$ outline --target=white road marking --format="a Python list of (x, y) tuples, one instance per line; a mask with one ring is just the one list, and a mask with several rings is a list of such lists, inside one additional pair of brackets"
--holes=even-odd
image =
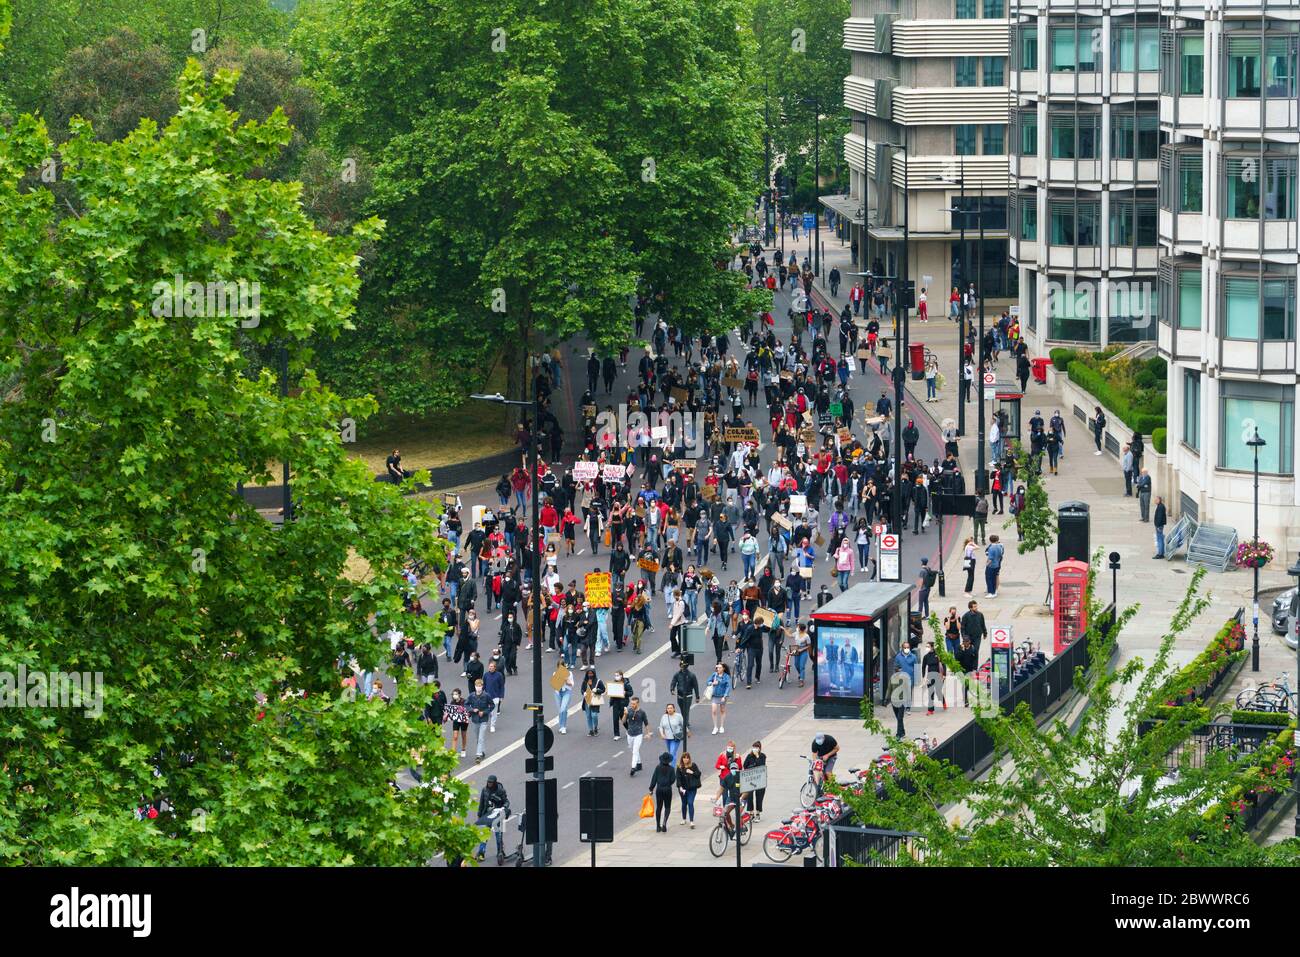
[(597, 765), (598, 768), (606, 766), (609, 762), (610, 761), (606, 760)]
[(564, 787), (560, 788), (563, 789), (567, 789), (573, 786), (576, 782), (572, 781), (562, 786)]

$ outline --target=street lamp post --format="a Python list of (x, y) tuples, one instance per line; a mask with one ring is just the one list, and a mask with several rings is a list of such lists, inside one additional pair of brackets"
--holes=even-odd
[(524, 408), (531, 406), (533, 415), (530, 437), (528, 463), (531, 485), (532, 507), (530, 537), (533, 619), (533, 701), (529, 706), (533, 713), (533, 728), (535, 743), (533, 774), (537, 791), (537, 841), (533, 846), (533, 866), (542, 868), (549, 857), (549, 848), (556, 835), (548, 834), (546, 807), (546, 746), (544, 741), (545, 727), (542, 668), (541, 565), (538, 466), (538, 451), (541, 404), (539, 391), (534, 383), (532, 400), (509, 400), (499, 393), (490, 395), (476, 394), (470, 398)]
[[(959, 210), (948, 209), (959, 224), (959, 244), (958, 269), (955, 285), (958, 292), (958, 339), (956, 380), (958, 387), (958, 418), (957, 433), (959, 437), (965, 437), (966, 403), (962, 396), (962, 390), (965, 380), (964, 348), (965, 344), (965, 311), (961, 304), (962, 288), (965, 281), (964, 272), (966, 266), (965, 223), (966, 219), (964, 183), (964, 156), (959, 156), (959, 176), (955, 183), (959, 186)], [(938, 177), (940, 182), (953, 183), (949, 179)], [(977, 383), (972, 382), (972, 390)], [(961, 218), (957, 219), (958, 210)]]
[[(1297, 664), (1297, 674), (1300, 675), (1300, 623), (1296, 620), (1300, 615), (1300, 599), (1296, 599), (1292, 605), (1293, 613), (1288, 614), (1287, 626), (1296, 642)], [(1295, 579), (1297, 588), (1300, 589), (1300, 556), (1288, 570), (1288, 575)], [(1298, 802), (1294, 822), (1294, 835), (1300, 837), (1300, 802)], [(1292, 785), (1294, 789), (1297, 778), (1293, 772)]]
[[(1259, 451), (1267, 444), (1255, 427), (1252, 437), (1245, 442), (1253, 450), (1253, 527), (1252, 544), (1257, 547), (1259, 527)], [(1259, 566), (1254, 562), (1253, 567), (1253, 626), (1252, 649), (1252, 672), (1260, 671), (1259, 655)]]
[(908, 153), (905, 135), (903, 144), (885, 143), (880, 144), (892, 150), (901, 150), (904, 158), (904, 236), (899, 275), (895, 280), (895, 345), (896, 353), (893, 371), (895, 415), (894, 444), (894, 466), (893, 527), (900, 540), (900, 568), (902, 563), (901, 540), (903, 532), (902, 511), (902, 458), (903, 452), (901, 411), (906, 371), (906, 356), (907, 342), (906, 327), (909, 311), (906, 305), (908, 282), (908, 257), (909, 233), (907, 168), (908, 164)]
[(1112, 632), (1118, 615), (1117, 588), (1117, 578), (1121, 565), (1121, 554), (1117, 551), (1111, 551), (1108, 556), (1109, 564), (1108, 566), (1112, 572), (1112, 613), (1110, 625)]
[[(982, 257), (984, 246), (984, 225), (983, 221), (984, 203), (983, 186), (981, 182), (979, 197), (979, 207), (978, 226), (979, 234), (976, 261), (976, 292), (979, 302), (979, 344), (976, 350), (977, 356), (982, 345), (985, 332), (985, 291), (983, 286)], [(975, 481), (977, 494), (988, 494), (988, 481), (985, 463), (985, 424), (986, 416), (983, 391), (982, 377), (977, 411), (978, 431), (978, 454)]]

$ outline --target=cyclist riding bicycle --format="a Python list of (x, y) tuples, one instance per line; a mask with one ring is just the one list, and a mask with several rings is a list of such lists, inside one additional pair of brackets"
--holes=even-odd
[[(491, 826), (495, 837), (498, 857), (504, 856), (503, 833), (499, 823), (510, 816), (509, 800), (505, 787), (498, 782), (496, 775), (489, 775), (484, 787), (480, 793), (477, 826)], [(479, 861), (484, 861), (487, 842), (483, 841), (478, 847), (477, 856)]]
[(835, 738), (828, 734), (818, 734), (813, 740), (811, 747), (812, 752), (822, 763), (821, 771), (814, 769), (814, 781), (820, 789), (825, 777), (832, 772), (840, 747)]

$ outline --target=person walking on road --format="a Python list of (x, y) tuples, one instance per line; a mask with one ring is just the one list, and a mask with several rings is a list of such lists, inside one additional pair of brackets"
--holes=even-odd
[(725, 663), (719, 662), (706, 682), (705, 695), (710, 701), (713, 724), (712, 734), (725, 733), (725, 722), (727, 701), (732, 689), (732, 678), (729, 668)]
[(828, 278), (832, 297), (838, 296), (838, 290), (841, 280), (841, 275), (837, 267), (832, 266)]
[(489, 660), (483, 679), (485, 692), (492, 701), (493, 705), (489, 719), (489, 733), (495, 733), (497, 720), (501, 710), (501, 703), (505, 696), (505, 673), (497, 668), (497, 659)]
[(594, 667), (588, 667), (585, 674), (580, 690), (583, 708), (587, 718), (588, 736), (598, 736), (600, 710), (603, 704), (606, 687), (604, 682), (600, 680)]
[(467, 756), (467, 738), (469, 722), (469, 714), (459, 688), (454, 688), (451, 693), (451, 698), (447, 705), (445, 718), (451, 724), (451, 748), (455, 753), (459, 742), (459, 756), (463, 757)]
[(569, 706), (575, 685), (571, 670), (562, 662), (557, 662), (557, 667), (551, 678), (551, 684), (555, 692), (558, 721), (558, 733), (567, 735), (567, 721), (569, 710)]
[(660, 737), (672, 756), (674, 761), (684, 745), (686, 735), (685, 730), (685, 723), (681, 715), (677, 711), (674, 704), (668, 703), (658, 727)]
[(677, 782), (682, 812), (681, 824), (685, 825), (689, 823), (691, 829), (695, 829), (694, 814), (695, 799), (702, 782), (702, 775), (700, 769), (694, 762), (689, 752), (683, 751), (680, 757), (677, 768)]
[(676, 696), (677, 708), (682, 717), (684, 726), (689, 730), (689, 717), (693, 703), (698, 703), (700, 695), (700, 688), (697, 678), (690, 670), (686, 660), (679, 660), (679, 669), (670, 682), (670, 693)]
[(623, 714), (623, 725), (627, 732), (629, 747), (631, 755), (631, 768), (629, 776), (633, 776), (642, 769), (641, 758), (641, 750), (648, 721), (648, 717), (642, 708), (640, 698), (635, 696), (630, 699), (629, 706)]
[(1153, 522), (1155, 531), (1156, 554), (1153, 555), (1153, 559), (1165, 559), (1165, 529), (1167, 521), (1167, 510), (1162, 497), (1156, 496), (1155, 501), (1155, 510)]
[(975, 505), (974, 522), (974, 544), (983, 544), (986, 537), (986, 524), (990, 509), (989, 501), (986, 495), (980, 494)]
[(846, 534), (834, 554), (836, 571), (839, 587), (842, 593), (848, 590), (849, 584), (849, 579), (854, 570), (855, 562), (854, 545)]
[(805, 684), (806, 665), (811, 648), (811, 637), (808, 632), (806, 623), (798, 623), (794, 636), (792, 652), (794, 663), (798, 676), (798, 687), (802, 688)]
[(613, 728), (613, 740), (620, 741), (620, 732), (624, 725), (623, 719), (632, 696), (632, 689), (631, 682), (627, 680), (621, 671), (615, 671), (612, 681), (607, 684), (607, 693), (609, 697)]
[(654, 769), (649, 784), (648, 791), (654, 796), (656, 828), (656, 832), (667, 832), (671, 813), (673, 787), (676, 781), (676, 772), (673, 766), (673, 759), (671, 753), (665, 752), (660, 755), (659, 762)]
[(481, 763), (485, 755), (485, 738), (488, 728), (493, 705), (492, 699), (484, 692), (484, 682), (482, 678), (478, 678), (475, 683), (475, 691), (466, 699), (466, 707), (469, 713), (470, 722), (475, 728), (476, 740), (475, 763)]

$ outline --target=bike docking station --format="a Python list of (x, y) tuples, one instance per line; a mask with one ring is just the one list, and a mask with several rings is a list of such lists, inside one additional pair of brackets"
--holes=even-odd
[(860, 701), (869, 694), (879, 696), (880, 703), (886, 703), (888, 682), (887, 668), (906, 638), (913, 584), (897, 582), (865, 582), (857, 584), (812, 613), (813, 629), (812, 654), (814, 689), (814, 718), (860, 718)]

